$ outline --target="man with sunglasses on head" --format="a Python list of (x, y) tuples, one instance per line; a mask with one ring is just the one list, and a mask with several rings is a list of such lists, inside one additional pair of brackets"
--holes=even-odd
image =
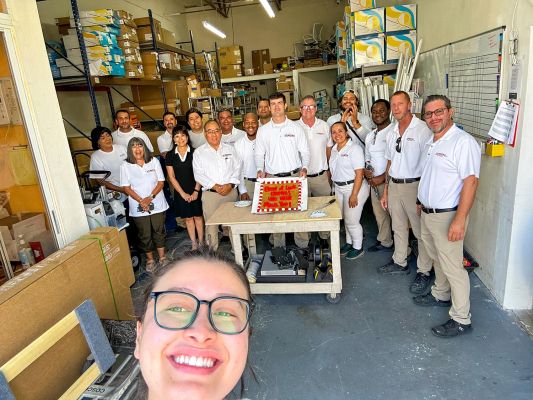
[[(309, 196), (329, 196), (331, 193), (331, 188), (328, 177), (327, 145), (330, 138), (330, 129), (326, 122), (320, 119), (316, 118), (317, 105), (313, 96), (309, 95), (301, 99), (300, 106), (301, 117), (297, 122), (302, 128), (306, 134), (310, 152), (310, 158), (309, 167), (307, 175), (308, 181), (308, 192)], [(328, 240), (329, 232), (318, 232), (322, 248), (329, 248)], [(310, 234), (302, 233), (302, 237), (307, 235), (307, 242)]]
[[(340, 113), (333, 115), (328, 118), (327, 123), (330, 127), (335, 123), (340, 121), (345, 122), (348, 128), (348, 133), (353, 142), (359, 144), (364, 150), (365, 146), (365, 139), (368, 133), (372, 131), (375, 127), (370, 117), (359, 112), (359, 101), (354, 91), (352, 90), (346, 90), (343, 94), (339, 102)], [(334, 144), (333, 141), (330, 137), (328, 144), (328, 154)]]
[(385, 156), (387, 160), (385, 188), (381, 200), (382, 207), (388, 210), (391, 216), (395, 247), (392, 259), (389, 263), (378, 268), (380, 274), (391, 275), (406, 274), (410, 273), (407, 263), (409, 244), (409, 224), (411, 227), (414, 235), (418, 241), (417, 274), (410, 287), (412, 293), (421, 294), (426, 291), (430, 283), (431, 262), (421, 238), (420, 216), (417, 210), (416, 202), (419, 183), (423, 168), (422, 155), (425, 150), (425, 144), (431, 136), (431, 132), (425, 123), (411, 113), (411, 102), (408, 93), (401, 91), (396, 91), (391, 98), (391, 107), (396, 123), (388, 134)]
[(430, 95), (424, 102), (422, 116), (433, 134), (425, 144), (423, 155), (423, 170), (418, 191), (417, 207), (421, 217), (421, 238), (435, 266), (435, 281), (430, 293), (413, 297), (415, 304), (423, 306), (435, 306), (450, 307), (449, 314), (450, 319), (446, 323), (432, 328), (432, 333), (439, 337), (454, 337), (471, 331), (470, 297), (470, 285), (469, 276), (463, 265), (463, 242), (468, 223), (468, 215), (474, 201), (479, 178), (481, 155), (480, 147), (474, 138), (455, 125), (452, 120), (454, 112), (449, 99), (442, 95)]

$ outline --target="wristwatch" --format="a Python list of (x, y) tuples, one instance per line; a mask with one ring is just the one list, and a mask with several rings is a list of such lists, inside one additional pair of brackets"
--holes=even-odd
[(154, 193), (153, 195), (152, 193), (149, 197), (153, 200), (155, 197)]

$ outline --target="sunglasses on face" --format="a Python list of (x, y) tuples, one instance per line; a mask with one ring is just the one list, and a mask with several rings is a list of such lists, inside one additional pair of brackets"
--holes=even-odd
[(398, 137), (396, 141), (396, 145), (395, 148), (398, 153), (401, 153), (401, 137), (402, 136)]

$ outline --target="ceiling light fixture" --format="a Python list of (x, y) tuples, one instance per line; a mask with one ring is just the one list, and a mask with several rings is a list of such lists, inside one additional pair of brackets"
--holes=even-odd
[(271, 6), (268, 1), (269, 0), (259, 0), (259, 1), (263, 7), (270, 18), (274, 18), (275, 16), (275, 14)]
[(206, 21), (202, 21), (204, 28), (210, 31), (221, 38), (224, 39), (226, 38), (226, 34)]

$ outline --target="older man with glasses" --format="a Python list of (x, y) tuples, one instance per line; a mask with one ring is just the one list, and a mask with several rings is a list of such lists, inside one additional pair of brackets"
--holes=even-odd
[(432, 264), (421, 238), (420, 216), (417, 211), (416, 201), (419, 183), (423, 168), (422, 155), (425, 150), (425, 144), (432, 134), (426, 124), (411, 113), (411, 103), (409, 95), (403, 91), (396, 91), (391, 98), (391, 107), (393, 116), (397, 122), (388, 134), (385, 155), (387, 160), (385, 188), (381, 200), (382, 207), (389, 210), (391, 217), (394, 234), (395, 249), (390, 262), (378, 268), (379, 273), (388, 275), (409, 274), (410, 272), (407, 263), (409, 244), (409, 224), (418, 242), (417, 274), (410, 287), (411, 292), (417, 294), (424, 293), (429, 286)]

